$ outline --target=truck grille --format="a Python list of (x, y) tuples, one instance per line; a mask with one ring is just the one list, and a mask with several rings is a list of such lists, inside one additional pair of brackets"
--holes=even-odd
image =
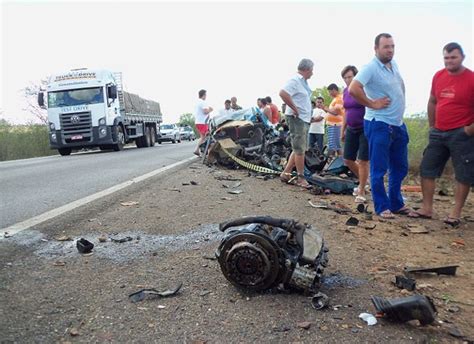
[(77, 142), (92, 141), (92, 125), (91, 116), (90, 112), (80, 112), (78, 113), (73, 113), (61, 114), (60, 118), (61, 130), (63, 139), (66, 142)]

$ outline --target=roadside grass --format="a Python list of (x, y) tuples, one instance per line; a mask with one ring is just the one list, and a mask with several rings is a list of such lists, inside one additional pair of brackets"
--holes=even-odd
[(58, 153), (54, 150), (50, 150), (49, 146), (48, 129), (46, 125), (35, 124), (25, 125), (14, 125), (2, 123), (0, 126), (0, 161), (12, 160), (53, 155)]
[(412, 176), (419, 176), (419, 168), (422, 158), (424, 150), (428, 143), (429, 127), (427, 116), (417, 115), (403, 119), (406, 125), (409, 137), (408, 153), (409, 165), (409, 174)]

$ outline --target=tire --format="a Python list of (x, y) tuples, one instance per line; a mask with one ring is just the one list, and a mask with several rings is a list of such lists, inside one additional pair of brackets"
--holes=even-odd
[(150, 127), (150, 147), (151, 147), (155, 146), (156, 140), (156, 134), (155, 129), (154, 127)]
[(159, 143), (157, 144), (162, 144), (162, 141), (160, 140), (156, 141)]
[(101, 145), (100, 147), (99, 145), (99, 149), (102, 151), (108, 150), (112, 149), (110, 147), (105, 145)]
[(67, 156), (71, 154), (72, 150), (71, 148), (59, 148), (58, 151), (61, 156)]
[(143, 137), (144, 143), (144, 147), (150, 147), (151, 145), (151, 132), (150, 127), (146, 127), (145, 130), (145, 136)]
[(124, 149), (125, 143), (125, 137), (122, 126), (121, 125), (117, 125), (114, 127), (117, 143), (112, 146), (114, 151), (121, 151)]
[(176, 135), (172, 140), (171, 142), (174, 144), (176, 143)]

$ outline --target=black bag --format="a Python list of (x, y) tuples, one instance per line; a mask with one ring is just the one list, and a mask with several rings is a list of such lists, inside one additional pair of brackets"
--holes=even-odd
[(321, 176), (317, 174), (314, 174), (310, 177), (306, 179), (310, 184), (318, 186), (326, 190), (327, 189), (333, 193), (340, 194), (352, 195), (354, 189), (357, 185), (351, 179), (346, 179), (331, 175)]

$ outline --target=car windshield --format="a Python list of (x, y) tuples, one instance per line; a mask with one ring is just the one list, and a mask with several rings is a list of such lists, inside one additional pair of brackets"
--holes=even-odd
[(173, 125), (167, 124), (163, 124), (165, 125), (161, 125), (160, 128), (163, 129), (173, 129)]
[(71, 90), (62, 91), (48, 92), (48, 107), (50, 108), (66, 106), (70, 106), (88, 104), (95, 104), (104, 102), (103, 89), (102, 87), (98, 87), (94, 88), (90, 88)]

